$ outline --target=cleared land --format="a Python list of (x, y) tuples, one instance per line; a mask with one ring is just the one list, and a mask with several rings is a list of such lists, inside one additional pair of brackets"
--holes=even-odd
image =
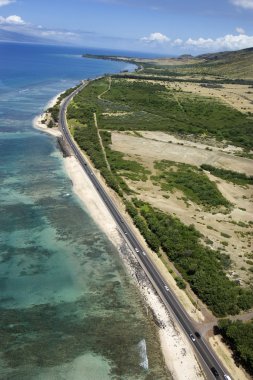
[[(183, 192), (177, 189), (173, 191), (166, 191), (149, 179), (145, 181), (133, 181), (125, 179), (129, 187), (136, 192), (141, 199), (164, 211), (175, 215), (187, 225), (194, 224), (197, 230), (203, 234), (203, 242), (214, 249), (220, 249), (229, 254), (232, 261), (228, 274), (231, 278), (236, 279), (242, 283), (251, 281), (252, 276), (250, 270), (250, 253), (252, 249), (252, 229), (251, 225), (253, 210), (253, 186), (239, 186), (208, 174), (211, 181), (215, 182), (221, 193), (233, 206), (229, 213), (214, 213), (203, 208), (188, 199)], [(219, 151), (211, 152), (204, 149), (182, 146), (175, 143), (164, 143), (121, 133), (112, 132), (112, 149), (124, 153), (126, 158), (139, 162), (154, 175), (158, 174), (153, 164), (159, 160), (167, 160), (185, 163), (198, 166), (205, 162), (211, 162), (215, 166), (231, 169), (235, 169), (235, 162), (237, 171), (253, 174), (253, 161), (246, 159), (227, 155), (226, 160), (220, 161), (225, 154)], [(152, 139), (157, 135), (152, 132)], [(157, 140), (162, 133), (158, 132)], [(149, 132), (144, 134), (150, 137)], [(224, 232), (227, 236), (223, 237)]]
[(223, 168), (245, 173), (249, 175), (253, 175), (253, 160), (234, 156), (224, 152), (221, 149), (198, 143), (195, 144), (184, 139), (177, 139), (173, 136), (160, 132), (148, 132), (138, 131), (139, 135), (144, 137), (140, 137), (132, 134), (115, 132), (112, 133), (112, 149), (127, 154), (140, 156), (143, 162), (147, 163), (149, 161), (160, 160), (164, 159), (199, 166), (207, 163), (211, 165)]

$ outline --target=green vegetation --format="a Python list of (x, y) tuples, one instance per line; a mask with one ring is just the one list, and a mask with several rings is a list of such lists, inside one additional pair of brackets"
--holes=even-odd
[(99, 169), (102, 175), (105, 179), (108, 185), (120, 195), (122, 195), (122, 191), (120, 185), (115, 177), (107, 167), (102, 151), (99, 148), (99, 141), (98, 136), (95, 129), (91, 124), (85, 128), (74, 128), (74, 137), (81, 149), (85, 151), (89, 156), (93, 162), (96, 168)]
[[(100, 131), (106, 155), (106, 159), (100, 143), (98, 134), (94, 120), (94, 113), (98, 113), (104, 103), (103, 100), (98, 99), (98, 95), (107, 89), (108, 83), (106, 79), (102, 79), (91, 83), (82, 91), (76, 96), (69, 106), (67, 116), (69, 123), (75, 139), (80, 147), (89, 155), (95, 166), (101, 173), (109, 186), (122, 196), (124, 191), (127, 195), (132, 193), (122, 177), (129, 178), (135, 181), (140, 180), (146, 181), (148, 172), (141, 164), (134, 161), (126, 160), (122, 157), (125, 156), (119, 152), (115, 152), (110, 149), (111, 139), (111, 133), (106, 131)], [(107, 159), (111, 168), (108, 168), (106, 160)]]
[(230, 203), (222, 196), (215, 183), (209, 180), (207, 176), (199, 169), (197, 167), (181, 163), (177, 163), (172, 161), (163, 160), (155, 163), (155, 169), (159, 170), (160, 174), (152, 179), (161, 184), (162, 190), (171, 191), (176, 188), (184, 192), (184, 193), (190, 200), (207, 208), (224, 206), (225, 207), (229, 207)]
[(253, 49), (251, 48), (236, 51), (226, 52), (207, 54), (196, 57), (199, 59), (204, 59), (203, 63), (198, 64), (195, 70), (201, 73), (202, 75), (205, 74), (221, 75), (226, 78), (236, 78), (253, 79)]
[(182, 278), (177, 276), (175, 279), (176, 282), (178, 287), (181, 289), (185, 289), (186, 288), (186, 284), (185, 283), (182, 279)]
[[(230, 264), (229, 256), (203, 246), (200, 242), (201, 234), (195, 229), (193, 225), (189, 226), (184, 225), (179, 219), (153, 208), (148, 204), (134, 198), (132, 203), (128, 201), (126, 206), (136, 225), (140, 230), (150, 247), (158, 253), (162, 249), (174, 264), (183, 277), (202, 301), (206, 303), (211, 310), (218, 316), (224, 316), (230, 314), (236, 314), (241, 310), (248, 310), (253, 304), (253, 293), (251, 289), (243, 289), (234, 282), (228, 279), (224, 270), (228, 268)], [(178, 285), (184, 287), (183, 283), (179, 280)]]
[(220, 320), (218, 325), (220, 333), (221, 333), (225, 341), (231, 348), (233, 350), (236, 362), (242, 364), (249, 373), (253, 376), (253, 320), (249, 321), (251, 322), (244, 323), (238, 320), (233, 322), (229, 320), (225, 319), (226, 320)]
[[(50, 113), (54, 123), (58, 123), (59, 117), (59, 104), (55, 104), (54, 106), (49, 108), (49, 109), (46, 111)], [(52, 123), (49, 127), (50, 128), (54, 127), (53, 126)]]
[[(210, 79), (210, 76), (215, 75), (210, 72), (204, 68), (199, 69), (199, 64), (194, 65), (186, 66), (181, 67), (177, 65), (175, 67), (175, 72), (176, 73), (172, 74), (173, 65), (172, 67), (171, 65), (166, 77), (165, 71), (161, 76), (158, 71), (157, 73), (158, 75), (146, 75), (150, 73), (146, 69), (140, 73), (132, 73), (128, 74), (112, 75), (113, 78), (136, 79), (140, 80), (151, 81), (178, 82), (186, 82), (204, 84), (209, 84), (213, 87), (217, 85), (228, 84), (234, 84), (251, 85), (253, 84), (253, 80), (243, 79), (234, 79), (223, 77), (218, 77)], [(188, 75), (193, 77), (187, 78), (183, 77)], [(180, 68), (182, 72), (177, 72), (178, 68)], [(204, 77), (208, 75), (208, 78)], [(198, 77), (199, 73), (201, 75)]]
[(204, 164), (202, 164), (201, 167), (204, 170), (208, 171), (215, 176), (216, 176), (239, 185), (246, 185), (248, 184), (253, 185), (253, 176), (248, 176), (243, 173), (233, 171), (214, 167), (210, 165)]
[(186, 93), (173, 89), (167, 87), (158, 83), (146, 82), (140, 80), (136, 80), (132, 82), (117, 77), (117, 79), (112, 79), (111, 89), (100, 98), (97, 98), (100, 94), (108, 89), (108, 78), (103, 78), (92, 82), (79, 93), (75, 98), (76, 110), (72, 110), (73, 118), (77, 120), (83, 124), (82, 115), (83, 109), (89, 105), (96, 109), (99, 128), (106, 130), (150, 130), (167, 131), (185, 134), (192, 134), (203, 135), (214, 137), (219, 140), (226, 140), (231, 142), (236, 145), (249, 149), (253, 146), (252, 124), (252, 120), (246, 115), (212, 98)]
[[(195, 58), (191, 57), (191, 63), (186, 63), (182, 60), (180, 65), (162, 66), (165, 70), (172, 72), (178, 76), (189, 75), (193, 78), (197, 76), (202, 77), (202, 81), (205, 80), (207, 75), (208, 79), (213, 76), (213, 80), (220, 81), (224, 83), (230, 82), (245, 83), (252, 84), (253, 74), (253, 48), (236, 51), (226, 52), (208, 54), (204, 54)], [(155, 66), (159, 69), (161, 66)], [(145, 72), (148, 72), (147, 67)], [(175, 63), (178, 63), (175, 59)]]
[(100, 127), (106, 129), (129, 130), (152, 130), (169, 131), (184, 134), (193, 134), (206, 135), (217, 138), (219, 140), (227, 140), (234, 144), (248, 149), (253, 145), (252, 120), (242, 113), (222, 103), (215, 99), (187, 93), (168, 88), (161, 84), (149, 82), (149, 83), (138, 80), (132, 82), (117, 78), (119, 79), (112, 80), (111, 90), (105, 94), (104, 99), (109, 101), (107, 104), (113, 114), (115, 109), (118, 111), (126, 111), (124, 116), (115, 114), (111, 116), (100, 114)]
[[(60, 104), (63, 99), (69, 95), (76, 89), (80, 86), (80, 84), (76, 86), (68, 89), (60, 95), (58, 96), (56, 104), (52, 107), (48, 108), (47, 112), (49, 112), (50, 113), (54, 123), (58, 123), (59, 116)], [(52, 128), (54, 126), (51, 122), (48, 126), (50, 128)]]
[[(126, 209), (126, 210), (132, 218), (134, 223), (141, 233), (144, 238), (151, 249), (159, 254), (159, 250), (160, 244), (158, 239), (155, 234), (148, 227), (144, 219), (139, 214), (137, 209), (132, 203), (132, 202), (126, 200), (124, 201)], [(137, 201), (137, 199), (134, 200)]]
[(106, 163), (100, 144), (98, 135), (95, 127), (94, 118), (94, 112), (96, 112), (96, 109), (93, 104), (87, 103), (82, 103), (82, 98), (78, 94), (74, 100), (69, 106), (67, 115), (68, 119), (80, 121), (81, 126), (76, 126), (72, 128), (74, 137), (81, 149), (85, 151), (89, 156), (93, 162), (96, 168), (100, 170), (101, 173), (110, 187), (118, 193), (121, 194), (121, 190), (119, 185), (116, 179), (108, 169)]

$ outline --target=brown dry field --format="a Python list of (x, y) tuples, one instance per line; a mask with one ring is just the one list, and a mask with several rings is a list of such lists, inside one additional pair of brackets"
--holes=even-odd
[[(163, 191), (150, 180), (143, 182), (126, 181), (130, 187), (137, 192), (139, 198), (166, 212), (173, 214), (187, 225), (193, 224), (204, 236), (203, 243), (214, 249), (220, 248), (231, 256), (232, 266), (228, 272), (228, 276), (239, 281), (242, 285), (252, 281), (252, 273), (247, 269), (251, 266), (246, 262), (252, 253), (252, 238), (253, 232), (248, 223), (252, 220), (253, 210), (253, 186), (239, 186), (213, 176), (207, 173), (210, 179), (215, 182), (223, 195), (234, 205), (230, 213), (212, 213), (205, 210), (200, 206), (188, 201), (188, 206), (181, 198), (185, 195), (179, 191), (168, 193)], [(234, 156), (225, 152), (220, 148), (212, 146), (212, 151), (206, 150), (206, 145), (192, 141), (182, 140), (162, 132), (139, 132), (143, 137), (137, 137), (130, 133), (112, 132), (112, 149), (124, 153), (126, 158), (132, 159), (141, 163), (155, 175), (154, 161), (164, 159), (199, 166), (204, 162), (218, 167), (246, 173), (253, 176), (253, 160)], [(227, 147), (227, 152), (237, 151), (232, 147)], [(220, 234), (225, 232), (230, 237), (225, 237)], [(245, 226), (237, 225), (243, 222)]]
[(115, 58), (118, 60), (129, 61), (135, 63), (150, 63), (153, 65), (162, 66), (160, 67), (167, 66), (178, 66), (188, 64), (194, 64), (204, 62), (204, 60), (202, 59), (190, 58), (192, 57), (186, 58), (179, 58), (181, 59), (175, 58), (158, 58), (154, 59), (142, 58), (133, 58), (121, 57), (119, 56)]
[[(253, 160), (241, 157), (237, 157), (229, 153), (238, 149), (231, 146), (224, 149), (196, 142), (188, 141), (184, 139), (177, 138), (169, 134), (162, 132), (147, 132), (139, 131), (138, 133), (144, 137), (137, 137), (136, 135), (128, 133), (112, 132), (112, 149), (120, 151), (125, 154), (136, 155), (145, 158), (145, 162), (164, 159), (199, 166), (204, 163), (223, 168), (245, 173), (249, 175), (253, 175)], [(207, 147), (213, 150), (206, 150)]]
[(181, 88), (182, 91), (204, 96), (217, 98), (223, 102), (244, 113), (253, 112), (253, 88), (247, 85), (230, 84), (226, 84), (222, 85), (222, 88), (216, 88), (204, 87), (197, 83), (185, 82), (176, 82), (174, 83), (166, 84), (167, 87), (172, 88)]

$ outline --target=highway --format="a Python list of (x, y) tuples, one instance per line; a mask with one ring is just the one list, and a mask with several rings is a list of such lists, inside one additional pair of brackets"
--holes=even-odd
[(216, 355), (204, 339), (195, 335), (195, 328), (191, 320), (153, 263), (148, 256), (128, 224), (119, 211), (94, 174), (91, 167), (80, 152), (69, 131), (66, 118), (66, 111), (68, 105), (74, 96), (86, 86), (88, 82), (83, 82), (82, 85), (75, 90), (62, 101), (59, 113), (59, 127), (66, 141), (72, 149), (73, 153), (92, 183), (110, 212), (126, 240), (133, 249), (137, 258), (168, 310), (173, 313), (177, 320), (188, 337), (197, 354), (207, 379), (224, 379), (224, 375), (227, 373)]

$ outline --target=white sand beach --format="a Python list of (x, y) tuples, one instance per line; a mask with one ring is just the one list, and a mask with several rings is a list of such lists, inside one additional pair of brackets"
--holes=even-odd
[(56, 104), (58, 97), (64, 92), (61, 92), (50, 100), (46, 105), (44, 109), (44, 112), (39, 115), (36, 116), (33, 120), (33, 127), (36, 129), (40, 130), (49, 134), (53, 136), (58, 137), (62, 136), (62, 135), (58, 128), (48, 128), (46, 124), (41, 122), (44, 120), (47, 120), (48, 115), (46, 111), (47, 111), (47, 109), (52, 107)]
[(73, 183), (73, 189), (83, 202), (88, 212), (94, 220), (105, 233), (118, 250), (129, 272), (133, 278), (138, 284), (141, 292), (146, 302), (151, 308), (156, 319), (159, 323), (159, 333), (162, 349), (166, 363), (175, 380), (184, 380), (205, 379), (190, 343), (178, 324), (168, 312), (151, 284), (147, 278), (134, 255), (133, 251), (124, 240), (113, 219), (90, 180), (81, 167), (75, 157), (68, 157), (64, 159), (66, 171), (68, 175)]

